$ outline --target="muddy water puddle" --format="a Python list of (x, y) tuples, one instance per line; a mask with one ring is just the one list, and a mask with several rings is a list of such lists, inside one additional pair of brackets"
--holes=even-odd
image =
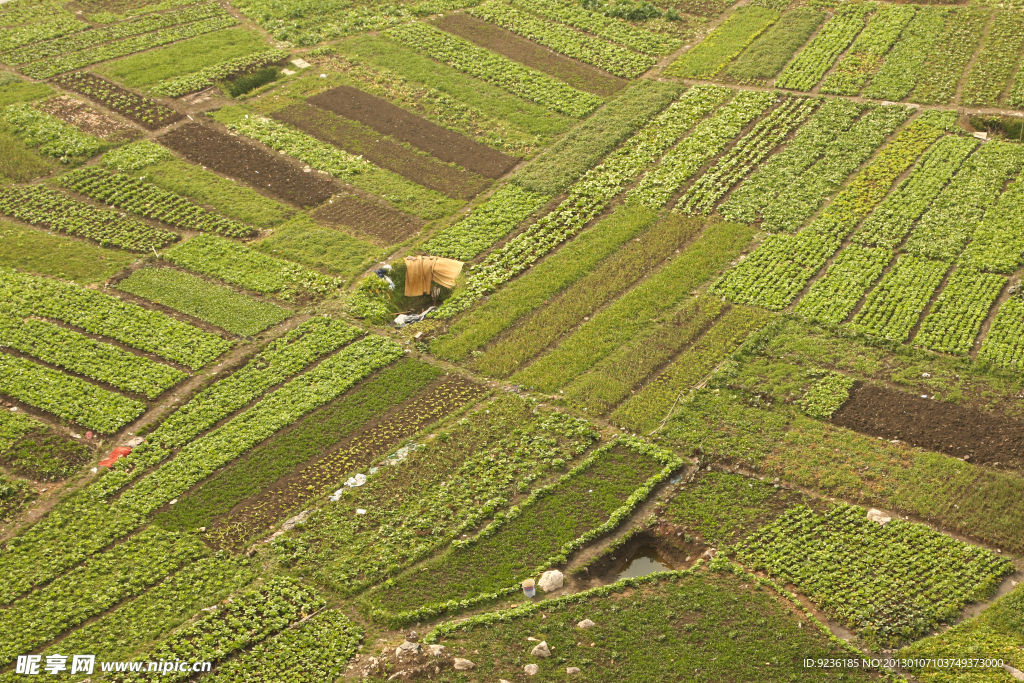
[(638, 549), (627, 562), (625, 568), (615, 577), (615, 581), (627, 578), (641, 577), (655, 572), (666, 571), (672, 571), (674, 568), (668, 564), (667, 560), (654, 548), (650, 546), (645, 546)]

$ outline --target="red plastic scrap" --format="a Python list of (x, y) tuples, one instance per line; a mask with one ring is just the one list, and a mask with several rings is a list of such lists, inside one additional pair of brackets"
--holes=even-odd
[(126, 456), (132, 452), (132, 448), (128, 447), (116, 447), (106, 459), (99, 462), (98, 465), (110, 468), (120, 459)]

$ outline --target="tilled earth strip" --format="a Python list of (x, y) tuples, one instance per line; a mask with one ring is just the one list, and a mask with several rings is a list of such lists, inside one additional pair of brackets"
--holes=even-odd
[[(363, 427), (326, 455), (281, 479), (258, 495), (237, 505), (231, 512), (215, 521), (208, 531), (206, 541), (215, 548), (239, 551), (253, 538), (279, 521), (306, 501), (322, 496), (336, 488), (346, 475), (360, 471), (424, 427), (443, 418), (484, 395), (486, 389), (460, 376), (452, 376), (398, 406), (382, 418)], [(453, 401), (452, 396), (459, 396), (461, 400)]]
[(348, 86), (341, 86), (309, 98), (307, 102), (343, 117), (356, 120), (383, 134), (408, 143), (444, 161), (454, 163), (485, 177), (497, 179), (513, 168), (519, 159), (511, 157), (396, 106), (385, 100)]
[(930, 398), (926, 398), (874, 385), (858, 383), (851, 392), (850, 399), (831, 417), (834, 423), (865, 434), (890, 440), (897, 439), (911, 445), (967, 459), (972, 463), (1000, 465), (1015, 468), (1024, 468), (1024, 423), (1004, 416)]
[(205, 166), (230, 177), (239, 179), (272, 195), (302, 207), (316, 206), (330, 199), (337, 189), (333, 182), (311, 172), (304, 172), (285, 161), (236, 137), (198, 123), (189, 123), (173, 130), (159, 138), (160, 142), (181, 154), (194, 163)]
[(379, 133), (357, 122), (345, 119), (325, 110), (305, 104), (295, 104), (272, 114), (275, 119), (294, 126), (312, 136), (353, 154), (360, 155), (376, 165), (394, 172), (418, 184), (454, 198), (469, 200), (487, 188), (491, 181), (468, 171), (462, 170), (427, 155), (418, 153), (393, 140), (383, 139)]
[(423, 223), (419, 219), (380, 202), (374, 202), (352, 194), (338, 194), (314, 212), (315, 218), (327, 224), (340, 226), (352, 229), (384, 244), (394, 244), (418, 233)]

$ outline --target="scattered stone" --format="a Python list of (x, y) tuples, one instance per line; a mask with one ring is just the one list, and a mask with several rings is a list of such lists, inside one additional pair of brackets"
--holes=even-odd
[(867, 512), (867, 519), (875, 522), (882, 526), (892, 521), (892, 518), (881, 511), (873, 508)]
[(714, 548), (709, 548), (701, 555), (701, 559), (709, 560), (714, 558), (718, 551)]
[(406, 641), (415, 643), (419, 641), (419, 637), (417, 632), (414, 630), (409, 632), (406, 636)]
[(526, 640), (530, 642), (540, 642), (539, 639), (535, 638), (531, 636), (532, 637), (527, 637)]
[(524, 666), (524, 670), (527, 675), (533, 676), (539, 674), (539, 666), (535, 664), (528, 664)]
[(428, 646), (430, 651), (429, 654), (433, 657), (443, 657), (447, 654), (447, 649), (444, 645), (438, 644), (432, 644)]
[(298, 58), (290, 61), (292, 64), (300, 69), (304, 69), (312, 66), (308, 62), (300, 58)]
[(131, 448), (135, 448), (145, 442), (145, 438), (140, 436), (136, 436), (128, 441), (126, 445)]
[(453, 664), (453, 669), (460, 671), (470, 670), (477, 666), (473, 662), (467, 659), (461, 658), (455, 658)]
[(581, 669), (577, 667), (567, 667), (566, 672), (568, 674), (576, 674), (581, 673)]
[(581, 629), (588, 629), (596, 626), (595, 622), (594, 622), (588, 618), (581, 621), (576, 626)]
[(418, 654), (421, 649), (421, 645), (417, 642), (405, 641), (395, 649), (395, 654), (400, 657), (406, 654)]
[(545, 640), (540, 643), (531, 650), (531, 656), (544, 657), (551, 657), (551, 652)]
[(281, 526), (281, 530), (286, 531), (290, 530), (307, 519), (310, 513), (310, 510), (305, 510), (297, 515), (285, 521)]
[(543, 573), (537, 585), (545, 592), (551, 592), (562, 588), (564, 584), (564, 576), (559, 570), (550, 570)]

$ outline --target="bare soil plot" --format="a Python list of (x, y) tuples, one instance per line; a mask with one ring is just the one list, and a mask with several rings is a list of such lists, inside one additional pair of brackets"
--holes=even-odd
[(1005, 467), (1024, 468), (1024, 423), (1004, 416), (873, 385), (858, 383), (851, 392), (849, 400), (833, 415), (832, 422), (862, 433), (891, 440), (897, 439), (911, 445), (968, 459), (973, 463), (1000, 465)]
[(447, 15), (433, 22), (437, 27), (463, 38), (503, 56), (548, 74), (584, 91), (603, 96), (611, 95), (627, 85), (629, 81), (592, 66), (560, 54), (498, 26), (469, 15), (460, 13)]
[(337, 189), (334, 183), (321, 177), (317, 174), (304, 172), (280, 158), (248, 143), (239, 138), (198, 123), (189, 123), (173, 130), (159, 138), (160, 142), (181, 154), (191, 161), (247, 183), (281, 199), (300, 206), (316, 206), (330, 199)]
[(408, 143), (444, 161), (453, 163), (485, 177), (497, 179), (513, 168), (520, 159), (511, 157), (396, 106), (385, 100), (348, 86), (341, 86), (307, 99), (309, 103), (343, 117), (356, 120), (380, 133)]
[(108, 141), (119, 141), (131, 139), (140, 134), (139, 130), (130, 124), (114, 119), (93, 109), (81, 101), (69, 95), (59, 95), (36, 105), (39, 109), (60, 119), (87, 133)]
[(296, 104), (272, 114), (274, 118), (294, 126), (314, 137), (354, 154), (361, 155), (374, 164), (399, 174), (416, 183), (454, 198), (468, 200), (480, 193), (489, 186), (491, 181), (428, 156), (414, 152), (397, 142), (382, 138), (380, 134), (356, 122), (347, 120), (332, 113), (306, 104)]
[(55, 78), (54, 82), (60, 86), (83, 96), (151, 130), (162, 128), (183, 118), (181, 113), (152, 99), (139, 95), (94, 74), (86, 72), (69, 72)]
[(338, 194), (312, 214), (318, 220), (328, 224), (346, 227), (365, 234), (370, 237), (385, 244), (394, 244), (418, 233), (423, 223), (419, 219), (383, 203), (365, 199), (353, 194)]
[[(383, 416), (368, 423), (324, 454), (279, 480), (266, 490), (236, 506), (232, 511), (216, 520), (210, 528), (206, 540), (213, 547), (238, 551), (244, 548), (251, 539), (272, 526), (308, 500), (324, 495), (340, 485), (343, 477), (361, 470), (421, 429), (438, 421), (484, 394), (486, 389), (462, 377), (452, 375), (395, 407)], [(450, 396), (465, 392), (459, 401), (452, 402)]]

